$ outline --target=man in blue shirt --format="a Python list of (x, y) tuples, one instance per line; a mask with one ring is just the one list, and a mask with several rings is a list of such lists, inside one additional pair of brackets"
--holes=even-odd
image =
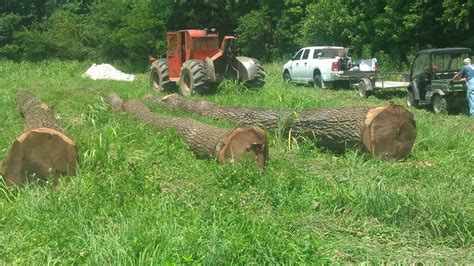
[(467, 99), (469, 104), (470, 114), (473, 118), (474, 116), (474, 66), (471, 65), (471, 59), (467, 58), (463, 60), (464, 64), (464, 65), (460, 72), (456, 74), (453, 78), (454, 81), (460, 77), (467, 82)]

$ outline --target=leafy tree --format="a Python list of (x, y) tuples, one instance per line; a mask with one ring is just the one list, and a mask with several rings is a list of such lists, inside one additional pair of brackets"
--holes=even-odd
[(8, 58), (13, 59), (18, 56), (18, 52), (19, 48), (18, 45), (12, 44), (13, 36), (16, 31), (18, 31), (21, 26), (22, 17), (20, 15), (12, 13), (7, 14), (2, 14), (0, 17), (0, 57), (4, 57)]
[(272, 48), (271, 46), (270, 25), (269, 20), (264, 11), (253, 11), (239, 19), (239, 25), (236, 31), (238, 35), (237, 44), (241, 53), (248, 56), (253, 57), (259, 58), (263, 60), (267, 60), (271, 58), (271, 52)]
[(134, 60), (146, 60), (146, 56), (149, 55), (155, 54), (159, 51), (165, 50), (165, 42), (166, 32), (165, 21), (152, 11), (149, 2), (137, 2), (129, 6), (129, 11), (123, 18), (118, 28), (110, 37), (119, 47), (124, 57)]
[(79, 6), (76, 4), (69, 4), (55, 11), (51, 16), (46, 24), (48, 27), (45, 32), (53, 44), (54, 56), (63, 59), (84, 59), (87, 55), (87, 49), (82, 42), (82, 29), (84, 16), (79, 14)]
[(474, 2), (470, 0), (371, 0), (367, 1), (345, 0), (260, 0), (256, 1), (244, 0), (146, 0), (142, 1), (88, 0), (25, 0), (21, 1), (3, 0), (0, 6), (0, 58), (39, 60), (51, 57), (66, 59), (122, 60), (146, 63), (146, 55), (163, 55), (166, 51), (166, 32), (190, 28), (216, 28), (220, 36), (238, 34), (238, 49), (243, 54), (267, 61), (294, 53), (300, 46), (317, 44), (342, 45), (352, 48), (353, 53), (366, 57), (376, 56), (387, 62), (406, 62), (408, 56), (418, 49), (430, 47), (463, 46), (474, 47), (474, 36), (471, 32), (474, 26)]
[(316, 3), (307, 5), (307, 15), (301, 29), (302, 37), (300, 41), (302, 45), (345, 45), (349, 44), (352, 37), (353, 36), (352, 29), (355, 24), (355, 18), (350, 14), (346, 5), (340, 0), (321, 0)]
[(238, 37), (238, 46), (243, 54), (249, 55), (264, 60), (269, 60), (282, 57), (292, 53), (298, 48), (297, 37), (303, 16), (304, 18), (306, 1), (302, 0), (288, 0), (284, 1), (266, 0), (259, 0), (260, 8), (249, 13), (239, 18), (239, 24), (236, 30)]

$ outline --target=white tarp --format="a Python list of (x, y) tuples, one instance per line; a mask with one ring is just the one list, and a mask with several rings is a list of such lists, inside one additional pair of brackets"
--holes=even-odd
[(109, 64), (104, 64), (96, 65), (98, 64), (94, 64), (81, 76), (86, 77), (88, 77), (94, 80), (103, 79), (113, 80), (126, 81), (133, 81), (135, 77), (134, 75), (124, 73), (118, 70), (111, 65)]

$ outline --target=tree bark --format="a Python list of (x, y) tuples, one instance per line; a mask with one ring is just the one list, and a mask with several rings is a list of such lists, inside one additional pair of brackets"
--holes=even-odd
[(170, 117), (151, 112), (143, 102), (138, 100), (133, 100), (123, 101), (117, 94), (113, 93), (106, 98), (112, 109), (116, 111), (121, 110), (137, 118), (142, 122), (153, 126), (156, 130), (161, 131), (171, 128), (176, 128), (188, 146), (198, 157), (203, 158), (215, 157), (222, 163), (231, 160), (236, 160), (242, 157), (247, 156), (254, 158), (260, 167), (263, 169), (268, 158), (268, 141), (265, 133), (260, 127), (251, 125), (243, 127), (239, 127), (232, 130), (217, 128), (191, 119), (175, 118)]
[(55, 184), (58, 184), (62, 175), (76, 175), (77, 153), (77, 149), (75, 143), (67, 136), (55, 117), (53, 112), (48, 105), (37, 99), (34, 93), (27, 91), (22, 91), (17, 94), (17, 104), (24, 119), (24, 127), (25, 131), (16, 139), (10, 147), (9, 151), (2, 165), (2, 173), (7, 185), (11, 186), (16, 185), (22, 185), (30, 181), (38, 181), (41, 183), (47, 182), (49, 177), (52, 177)]
[(392, 104), (380, 107), (371, 108), (367, 107), (315, 109), (305, 110), (269, 109), (228, 106), (222, 106), (203, 100), (189, 100), (177, 94), (172, 94), (162, 98), (152, 95), (146, 95), (145, 99), (149, 102), (170, 108), (178, 109), (216, 119), (220, 119), (235, 122), (240, 125), (257, 124), (269, 130), (277, 130), (308, 138), (314, 141), (317, 145), (338, 153), (344, 152), (348, 149), (360, 149), (371, 154), (397, 160), (405, 158), (410, 152), (416, 137), (416, 126), (413, 114), (401, 106)]

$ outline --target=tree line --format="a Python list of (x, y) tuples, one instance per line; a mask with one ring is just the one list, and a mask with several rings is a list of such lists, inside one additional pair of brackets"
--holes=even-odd
[(238, 37), (237, 46), (240, 53), (268, 62), (276, 59), (287, 58), (304, 45), (341, 45), (351, 48), (352, 54), (361, 57), (376, 57), (380, 60), (398, 65), (403, 64), (418, 49), (433, 47), (461, 46), (474, 47), (474, 0), (369, 0), (365, 1), (351, 0), (205, 0), (144, 0), (140, 1), (124, 0), (0, 0), (0, 58), (15, 60), (41, 60), (49, 58), (80, 60), (90, 59), (101, 60), (119, 60), (136, 64), (146, 64), (147, 55), (163, 56), (166, 52), (166, 32), (189, 28), (215, 28), (222, 35), (234, 35)]

